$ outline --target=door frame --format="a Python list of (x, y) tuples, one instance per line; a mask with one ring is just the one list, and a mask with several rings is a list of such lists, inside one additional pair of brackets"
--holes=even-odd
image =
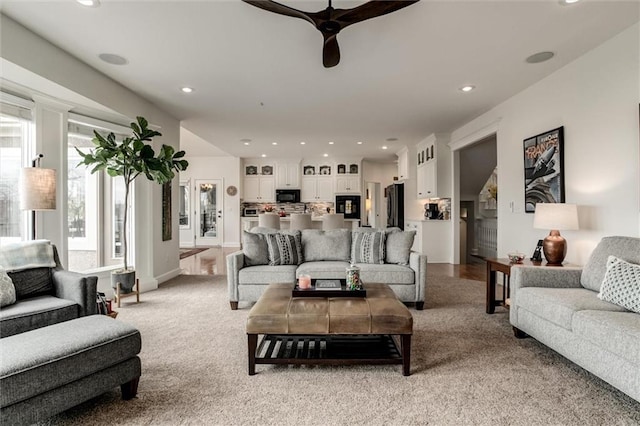
[[(194, 204), (193, 229), (194, 242), (196, 246), (222, 246), (224, 239), (224, 187), (222, 177), (215, 179), (195, 179), (193, 188), (192, 199)], [(217, 233), (216, 237), (200, 237), (200, 196), (199, 185), (209, 183), (215, 185), (216, 189), (216, 199), (217, 219), (216, 221)]]

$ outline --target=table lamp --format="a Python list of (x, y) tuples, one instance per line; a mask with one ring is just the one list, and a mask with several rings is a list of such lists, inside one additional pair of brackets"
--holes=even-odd
[(566, 255), (567, 249), (567, 242), (560, 234), (559, 230), (579, 230), (578, 223), (577, 207), (575, 204), (553, 203), (537, 203), (535, 212), (533, 228), (538, 229), (550, 229), (550, 234), (543, 240), (543, 251), (548, 265), (561, 265)]
[(31, 216), (32, 239), (36, 240), (36, 211), (56, 209), (56, 170), (40, 168), (40, 159), (44, 156), (40, 154), (32, 161), (32, 167), (26, 167), (21, 170), (20, 181), (20, 208), (23, 210), (32, 210)]

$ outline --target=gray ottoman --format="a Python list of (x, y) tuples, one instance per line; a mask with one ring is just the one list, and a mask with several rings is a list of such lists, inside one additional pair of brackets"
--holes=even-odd
[(0, 424), (26, 424), (45, 419), (121, 385), (123, 399), (130, 399), (136, 396), (138, 382), (141, 372), (141, 363), (137, 355), (141, 349), (141, 339), (139, 331), (132, 326), (103, 315), (92, 315), (52, 325), (0, 339)]

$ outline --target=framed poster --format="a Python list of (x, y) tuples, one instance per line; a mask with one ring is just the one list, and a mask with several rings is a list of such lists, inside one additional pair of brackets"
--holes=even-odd
[(162, 185), (162, 240), (167, 241), (172, 239), (172, 230), (171, 209), (172, 205), (171, 198), (171, 181)]
[(563, 203), (565, 199), (563, 142), (563, 126), (523, 140), (524, 142), (525, 212), (530, 213), (535, 212), (535, 207), (538, 202), (549, 203)]

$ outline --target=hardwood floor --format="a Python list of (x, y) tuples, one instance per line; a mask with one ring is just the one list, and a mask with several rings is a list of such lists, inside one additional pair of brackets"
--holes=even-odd
[[(204, 251), (184, 259), (180, 260), (180, 267), (183, 271), (183, 274), (198, 275), (226, 275), (226, 256), (239, 248), (233, 248), (211, 247)], [(433, 263), (428, 265), (429, 274), (434, 274), (466, 279), (481, 281), (485, 281), (486, 277), (486, 267), (484, 261), (477, 261), (472, 263), (459, 265), (447, 264), (437, 264)]]

